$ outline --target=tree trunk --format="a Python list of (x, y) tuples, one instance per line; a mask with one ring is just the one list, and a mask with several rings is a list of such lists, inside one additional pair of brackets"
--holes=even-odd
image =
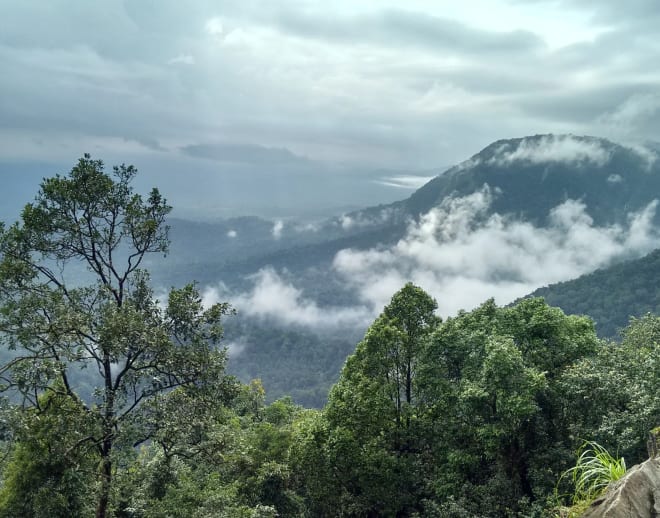
[(112, 442), (109, 440), (103, 442), (103, 456), (100, 473), (101, 479), (101, 485), (98, 503), (95, 518), (106, 518), (109, 501), (112, 473), (112, 463), (110, 457), (112, 446)]
[(96, 514), (96, 518), (106, 518), (109, 501), (112, 479), (112, 463), (111, 456), (114, 439), (113, 421), (114, 423), (114, 404), (115, 394), (112, 383), (111, 362), (109, 353), (105, 350), (103, 361), (105, 384), (105, 405), (103, 429), (104, 434), (101, 449), (101, 455), (102, 459), (100, 472), (101, 486)]

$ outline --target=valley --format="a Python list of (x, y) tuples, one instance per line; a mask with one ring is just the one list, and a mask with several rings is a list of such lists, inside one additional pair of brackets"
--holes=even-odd
[[(656, 301), (644, 297), (615, 311), (576, 300), (553, 298), (549, 290), (534, 291), (550, 284), (569, 281), (593, 271), (639, 258), (660, 245), (659, 215), (656, 209), (660, 188), (660, 165), (653, 147), (635, 148), (592, 137), (541, 135), (495, 142), (456, 166), (450, 167), (405, 199), (316, 221), (273, 221), (252, 217), (200, 223), (171, 219), (172, 248), (166, 259), (151, 258), (147, 264), (157, 285), (168, 287), (193, 278), (211, 299), (232, 301), (239, 313), (224, 323), (230, 351), (229, 369), (246, 382), (253, 378), (261, 378), (271, 399), (287, 394), (305, 406), (323, 406), (327, 390), (337, 377), (344, 360), (388, 298), (406, 281), (414, 281), (437, 298), (443, 318), (472, 308), (491, 297), (503, 305), (530, 293), (548, 294), (548, 301), (560, 305), (565, 311), (594, 316), (602, 336), (613, 337), (630, 317), (656, 310)], [(590, 294), (592, 302), (603, 299)]]

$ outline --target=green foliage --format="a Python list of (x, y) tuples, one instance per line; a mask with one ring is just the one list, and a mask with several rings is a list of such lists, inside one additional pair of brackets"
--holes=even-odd
[(289, 395), (298, 403), (307, 407), (320, 408), (327, 402), (328, 392), (337, 379), (346, 357), (353, 352), (358, 338), (353, 331), (338, 332), (335, 328), (330, 332), (318, 333), (313, 330), (282, 325), (272, 321), (263, 322), (239, 315), (226, 323), (226, 335), (229, 341), (233, 339), (246, 346), (231, 357), (227, 369), (245, 382), (255, 377), (260, 377), (267, 392), (266, 396), (268, 401)]
[(299, 516), (303, 514), (302, 502), (295, 491), (293, 474), (289, 464), (289, 452), (292, 445), (292, 428), (302, 410), (288, 400), (279, 400), (268, 406), (263, 406), (263, 390), (257, 381), (244, 387), (232, 404), (234, 408), (224, 407), (216, 413), (207, 431), (205, 440), (192, 450), (171, 453), (156, 445), (144, 449), (138, 459), (122, 474), (119, 483), (121, 496), (117, 511), (120, 516), (144, 517), (187, 516), (232, 516), (241, 517), (264, 516)]
[(125, 474), (120, 482), (129, 498), (117, 511), (117, 516), (129, 518), (210, 518), (218, 516), (237, 518), (276, 517), (277, 513), (274, 508), (263, 505), (252, 507), (240, 503), (237, 484), (226, 484), (219, 473), (209, 470), (207, 466), (195, 467), (181, 459), (166, 459), (157, 452), (146, 451), (129, 473)]
[(14, 439), (7, 465), (3, 471), (3, 482), (0, 492), (0, 517), (61, 517), (89, 515), (93, 513), (88, 496), (94, 489), (96, 460), (93, 445), (84, 439), (94, 425), (83, 413), (80, 404), (61, 395), (54, 390), (39, 398), (40, 407), (14, 415)]
[(624, 457), (636, 464), (646, 458), (645, 442), (649, 431), (656, 426), (660, 409), (660, 402), (656, 396), (660, 388), (660, 364), (659, 360), (660, 346), (659, 318), (650, 314), (638, 319), (632, 319), (628, 328), (622, 332), (622, 343), (610, 343), (599, 349), (596, 355), (579, 361), (566, 372), (561, 382), (563, 391), (574, 395), (574, 403), (567, 410), (572, 433), (576, 436), (588, 436), (610, 449), (616, 447)]
[[(112, 175), (104, 173), (102, 162), (85, 155), (66, 177), (45, 178), (34, 202), (26, 205), (20, 222), (0, 231), (0, 338), (16, 355), (0, 369), (1, 388), (19, 393), (29, 407), (40, 408), (39, 395), (56, 387), (59, 395), (80, 405), (80, 411), (95, 424), (81, 444), (93, 444), (100, 459), (97, 517), (107, 515), (115, 463), (134, 445), (156, 436), (176, 420), (156, 420), (151, 417), (178, 397), (189, 395), (197, 402), (220, 402), (229, 384), (224, 381), (225, 352), (213, 347), (221, 337), (220, 317), (231, 311), (227, 303), (204, 308), (198, 290), (192, 285), (170, 291), (166, 305), (158, 303), (149, 284), (149, 275), (139, 268), (148, 254), (164, 254), (169, 249), (168, 229), (164, 222), (171, 209), (155, 188), (146, 198), (132, 192), (131, 183), (137, 172), (132, 166), (115, 166)], [(72, 374), (82, 369), (91, 374), (90, 393), (85, 394), (72, 382)], [(65, 422), (74, 428), (76, 420), (68, 414)], [(209, 405), (195, 404), (193, 408), (205, 412)], [(178, 387), (172, 395), (162, 395)]]
[(591, 323), (586, 318), (566, 316), (559, 309), (549, 307), (540, 299), (529, 299), (509, 308), (498, 308), (491, 300), (470, 313), (462, 313), (446, 322), (436, 332), (432, 346), (428, 348), (420, 380), (424, 385), (424, 397), (433, 402), (429, 409), (429, 427), (437, 435), (432, 448), (438, 468), (434, 483), (436, 497), (441, 501), (450, 496), (470, 503), (461, 504), (474, 511), (488, 509), (493, 517), (524, 511), (526, 501), (532, 501), (552, 490), (559, 473), (563, 470), (574, 446), (562, 409), (571, 405), (571, 395), (559, 391), (563, 373), (578, 359), (592, 355), (600, 347)]
[(510, 308), (498, 308), (491, 300), (469, 313), (463, 313), (442, 323), (433, 314), (435, 303), (417, 287), (407, 285), (374, 323), (345, 366), (322, 415), (311, 416), (298, 431), (301, 447), (294, 452), (295, 467), (305, 479), (305, 492), (309, 509), (316, 515), (430, 515), (529, 516), (540, 511), (539, 502), (551, 494), (559, 474), (567, 468), (575, 444), (565, 410), (573, 405), (574, 395), (562, 389), (565, 374), (581, 359), (594, 357), (601, 345), (588, 318), (567, 316), (538, 299), (526, 300)]
[(10, 518), (18, 516), (42, 518), (80, 516), (93, 512), (87, 504), (86, 493), (90, 490), (89, 475), (81, 472), (75, 464), (54, 458), (48, 450), (32, 442), (23, 442), (15, 445), (12, 452), (10, 462), (4, 473), (5, 478), (0, 495), (0, 516)]
[(605, 448), (594, 442), (585, 442), (578, 452), (578, 458), (575, 466), (566, 471), (562, 476), (570, 476), (575, 489), (572, 499), (574, 504), (584, 501), (592, 501), (604, 491), (608, 485), (622, 477), (626, 471), (626, 465), (623, 457), (617, 459), (608, 452)]
[[(635, 454), (643, 449), (649, 422), (657, 415), (659, 325), (657, 316), (633, 320), (619, 345), (599, 341), (588, 318), (569, 316), (535, 298), (505, 309), (490, 301), (443, 323), (434, 315), (435, 302), (417, 287), (407, 284), (383, 311), (349, 358), (323, 412), (302, 409), (285, 397), (267, 405), (264, 388), (258, 380), (242, 386), (222, 376), (218, 385), (183, 386), (152, 397), (121, 437), (151, 436), (154, 440), (136, 456), (122, 446), (123, 456), (115, 456), (110, 510), (116, 517), (235, 516), (422, 516), (545, 517), (560, 508), (553, 490), (567, 492), (573, 475), (581, 495), (594, 492), (593, 474), (619, 467), (597, 444), (581, 451), (578, 466), (570, 470), (578, 436), (588, 435)], [(25, 433), (15, 444), (0, 495), (0, 510), (32, 516), (66, 514), (98, 487), (93, 471), (99, 458), (93, 441), (83, 441), (101, 425), (82, 403), (71, 400), (60, 380), (39, 400), (41, 407), (22, 413)], [(56, 491), (62, 498), (43, 500), (41, 488)], [(68, 439), (55, 447), (51, 436), (68, 434)]]
[[(352, 356), (347, 360), (339, 381), (331, 391), (325, 413), (328, 423), (322, 459), (328, 478), (325, 482), (335, 496), (330, 496), (324, 487), (324, 494), (337, 509), (348, 514), (362, 514), (377, 513), (387, 515), (401, 511), (412, 512), (421, 493), (415, 480), (419, 475), (421, 450), (419, 422), (424, 410), (423, 402), (418, 395), (417, 376), (420, 357), (440, 319), (433, 314), (437, 303), (421, 289), (408, 283), (399, 291), (370, 328)], [(313, 435), (306, 440), (316, 440)]]

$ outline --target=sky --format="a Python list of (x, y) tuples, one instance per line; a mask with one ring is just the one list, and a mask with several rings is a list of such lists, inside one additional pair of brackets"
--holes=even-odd
[(404, 198), (424, 181), (477, 152), (496, 139), (543, 133), (591, 134), (625, 142), (657, 140), (660, 123), (660, 51), (660, 3), (655, 0), (493, 0), (434, 1), (352, 0), (189, 0), (91, 1), (85, 0), (0, 0), (0, 174), (3, 178), (0, 218), (33, 195), (39, 178), (67, 171), (85, 151), (109, 163), (134, 163), (141, 172), (138, 187), (158, 185), (175, 207), (175, 214), (210, 217), (254, 213), (273, 215), (334, 211)]

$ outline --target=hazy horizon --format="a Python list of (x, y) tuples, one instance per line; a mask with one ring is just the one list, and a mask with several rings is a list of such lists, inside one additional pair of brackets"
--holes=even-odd
[(89, 3), (61, 0), (46, 3), (28, 0), (19, 3), (2, 1), (0, 109), (0, 174), (8, 184), (0, 198), (7, 213), (33, 197), (39, 178), (68, 171), (85, 151), (111, 164), (132, 163), (141, 171), (138, 187), (160, 186), (181, 216), (211, 218), (228, 215), (257, 214), (284, 217), (297, 214), (323, 214), (406, 198), (421, 182), (414, 176), (430, 177), (463, 160), (497, 139), (547, 133), (589, 134), (626, 142), (656, 140), (660, 129), (660, 74), (655, 67), (660, 51), (654, 43), (660, 5), (642, 0), (627, 3), (624, 10), (617, 1), (470, 0), (459, 4), (413, 0), (403, 10), (398, 2), (365, 0), (325, 3), (317, 0), (229, 2), (125, 2), (117, 0)]

